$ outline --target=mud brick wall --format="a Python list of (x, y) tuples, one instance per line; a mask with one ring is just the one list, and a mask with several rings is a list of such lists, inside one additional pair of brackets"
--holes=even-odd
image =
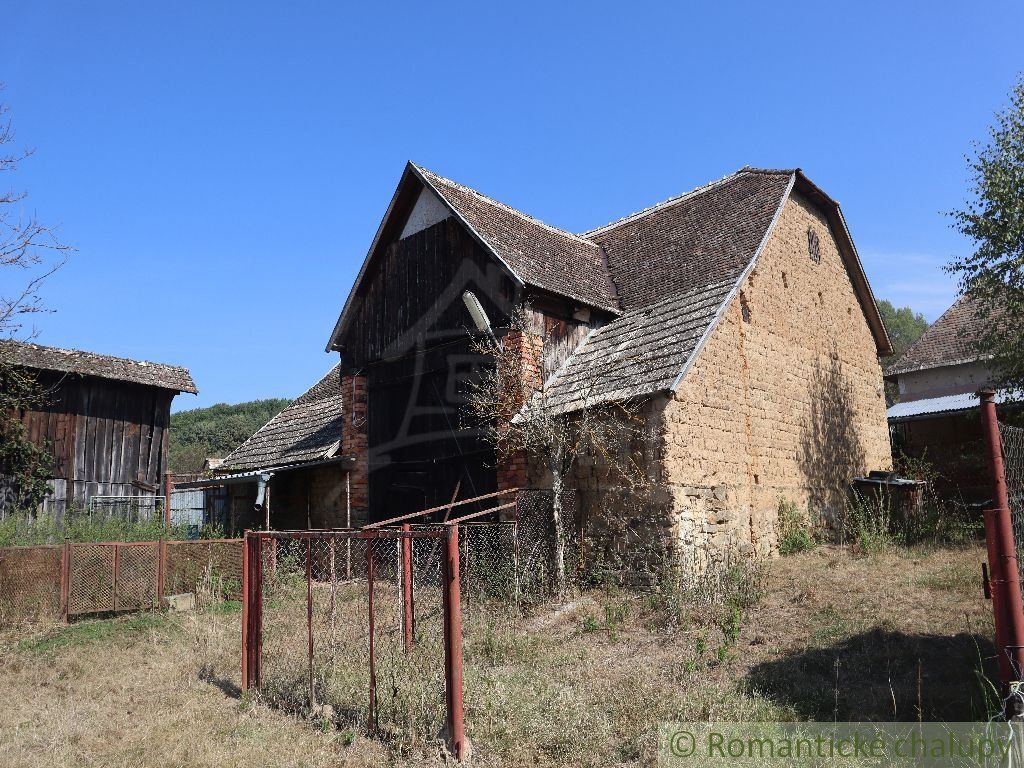
[[(665, 479), (671, 496), (673, 538), (682, 551), (712, 560), (727, 546), (766, 556), (776, 550), (778, 505), (784, 499), (829, 515), (840, 511), (847, 480), (870, 469), (890, 469), (891, 461), (882, 380), (876, 347), (826, 219), (813, 204), (795, 194), (787, 201), (754, 269), (730, 304), (663, 413)], [(817, 234), (820, 258), (812, 258), (808, 230)]]

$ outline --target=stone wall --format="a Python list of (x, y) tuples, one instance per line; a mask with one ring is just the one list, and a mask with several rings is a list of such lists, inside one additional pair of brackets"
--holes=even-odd
[[(664, 473), (671, 499), (675, 543), (688, 553), (711, 556), (729, 546), (765, 556), (777, 548), (777, 511), (781, 499), (830, 515), (842, 510), (844, 487), (854, 474), (891, 467), (882, 378), (874, 341), (824, 215), (804, 197), (795, 194), (787, 201), (758, 261), (664, 411)], [(811, 258), (808, 229), (817, 234), (821, 259)]]

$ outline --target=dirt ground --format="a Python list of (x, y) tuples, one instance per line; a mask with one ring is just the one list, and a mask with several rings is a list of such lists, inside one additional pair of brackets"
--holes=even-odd
[[(985, 553), (979, 548), (897, 550), (861, 558), (847, 549), (823, 546), (769, 563), (760, 601), (739, 611), (693, 609), (673, 621), (656, 598), (597, 588), (563, 605), (542, 606), (511, 631), (474, 634), (466, 643), (466, 717), (476, 765), (642, 765), (652, 762), (657, 723), (666, 720), (849, 719), (962, 720), (983, 718), (991, 708), (992, 609), (980, 592), (980, 565)], [(372, 739), (351, 730), (287, 714), (239, 695), (240, 615), (232, 605), (199, 614), (147, 614), (3, 632), (0, 641), (0, 766), (316, 766), (439, 765), (445, 762), (436, 742)]]

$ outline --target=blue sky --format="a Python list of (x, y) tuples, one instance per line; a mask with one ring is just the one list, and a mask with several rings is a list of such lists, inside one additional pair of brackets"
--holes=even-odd
[(0, 76), (20, 141), (37, 152), (8, 183), (29, 192), (28, 206), (80, 250), (45, 287), (45, 298), (58, 312), (38, 318), (39, 342), (189, 366), (202, 394), (176, 398), (175, 409), (301, 393), (334, 363), (322, 349), (407, 158), (568, 230), (588, 229), (748, 165), (800, 168), (841, 203), (877, 296), (910, 305), (933, 320), (953, 299), (956, 286), (940, 265), (969, 248), (942, 213), (962, 203), (967, 183), (963, 155), (984, 132), (1024, 64), (1024, 6), (1018, 3), (751, 4), (545, 3), (72, 3), (8, 0), (0, 11)]

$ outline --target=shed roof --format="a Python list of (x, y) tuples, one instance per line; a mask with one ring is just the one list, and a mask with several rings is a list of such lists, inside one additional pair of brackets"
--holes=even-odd
[(11, 364), (36, 370), (51, 371), (129, 382), (180, 392), (198, 393), (189, 371), (183, 367), (116, 357), (77, 350), (50, 347), (10, 340), (0, 341), (0, 359)]
[(234, 472), (280, 467), (324, 459), (333, 457), (342, 437), (343, 401), (339, 363), (304, 394), (274, 417), (241, 445), (225, 457), (222, 469)]
[[(904, 402), (896, 403), (887, 410), (887, 419), (892, 422), (900, 421), (932, 415), (950, 413), (977, 409), (979, 404), (979, 396), (975, 393), (962, 393), (957, 394)], [(996, 390), (995, 401), (997, 405), (1003, 405), (1019, 402), (1019, 397), (1006, 390)]]

